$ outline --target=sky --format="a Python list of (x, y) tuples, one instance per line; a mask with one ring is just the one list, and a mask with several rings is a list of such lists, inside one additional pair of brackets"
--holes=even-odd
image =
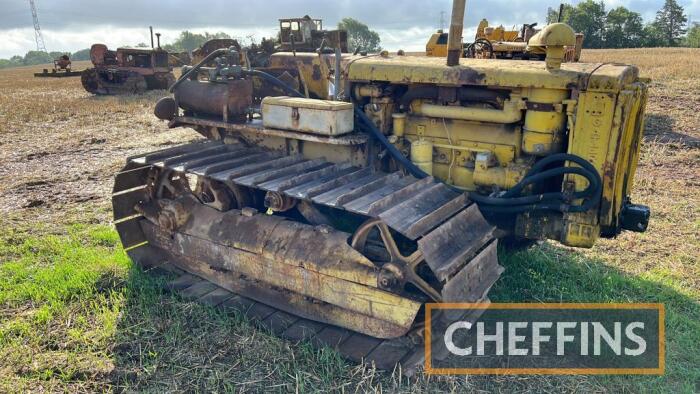
[[(430, 34), (440, 27), (441, 12), (444, 12), (445, 29), (450, 20), (451, 0), (208, 0), (203, 2), (179, 0), (35, 0), (44, 40), (48, 51), (75, 51), (90, 47), (93, 43), (100, 42), (112, 47), (132, 45), (150, 41), (148, 27), (152, 25), (157, 32), (162, 32), (162, 44), (173, 41), (182, 29), (200, 33), (222, 31), (244, 40), (248, 37), (255, 39), (276, 35), (278, 18), (309, 16), (324, 19), (325, 26), (333, 28), (343, 17), (353, 17), (367, 24), (381, 35), (383, 47), (390, 50), (403, 49), (409, 51), (423, 50)], [(492, 25), (502, 24), (507, 27), (536, 22), (544, 23), (547, 7), (558, 8), (559, 0), (467, 0), (465, 23), (465, 37), (472, 37), (479, 20), (486, 17)], [(27, 51), (36, 49), (32, 18), (28, 0), (0, 0), (0, 58), (8, 58), (13, 55), (24, 55)], [(656, 11), (663, 5), (664, 0), (604, 0), (607, 9), (622, 5), (641, 14), (647, 20), (653, 20)], [(700, 20), (700, 0), (678, 0), (694, 21)], [(581, 0), (567, 1), (574, 4)]]

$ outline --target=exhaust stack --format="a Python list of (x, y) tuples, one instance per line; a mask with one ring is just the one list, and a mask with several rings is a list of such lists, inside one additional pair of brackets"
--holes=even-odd
[(153, 31), (153, 27), (151, 26), (149, 26), (150, 33), (151, 45), (152, 49), (154, 49), (154, 42)]
[(458, 65), (463, 52), (462, 41), (463, 27), (466, 3), (466, 0), (453, 0), (453, 5), (450, 29), (448, 37), (448, 43), (447, 66), (454, 66)]

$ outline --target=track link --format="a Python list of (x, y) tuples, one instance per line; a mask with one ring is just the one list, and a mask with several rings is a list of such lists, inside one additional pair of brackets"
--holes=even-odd
[[(169, 286), (186, 298), (242, 313), (284, 338), (294, 341), (306, 340), (318, 347), (332, 347), (349, 360), (374, 364), (378, 369), (391, 370), (400, 364), (404, 373), (410, 375), (425, 362), (421, 323), (406, 336), (392, 339), (380, 339), (328, 324), (296, 316), (274, 307), (230, 291), (202, 278), (202, 272), (185, 272), (182, 266), (177, 268), (168, 254), (149, 245), (142, 228), (144, 219), (134, 207), (148, 198), (147, 180), (154, 167), (205, 177), (223, 182), (282, 194), (316, 204), (373, 218), (417, 244), (418, 251), (444, 286), (440, 297), (447, 302), (488, 302), (487, 294), (502, 272), (495, 253), (496, 247), (493, 230), (466, 196), (451, 189), (431, 178), (420, 180), (398, 173), (388, 174), (342, 163), (331, 163), (324, 160), (306, 160), (299, 156), (290, 156), (235, 144), (229, 145), (211, 141), (180, 146), (130, 158), (126, 166), (116, 177), (113, 193), (113, 204), (116, 226), (124, 246), (133, 260), (145, 268), (156, 266), (178, 273), (179, 277)], [(465, 315), (464, 320), (477, 320), (479, 312), (473, 311)]]

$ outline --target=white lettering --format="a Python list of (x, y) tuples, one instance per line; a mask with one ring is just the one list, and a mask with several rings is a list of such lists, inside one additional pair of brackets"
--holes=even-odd
[(627, 338), (636, 343), (638, 346), (636, 350), (630, 349), (625, 346), (625, 355), (632, 356), (638, 356), (643, 354), (646, 350), (647, 345), (645, 340), (641, 337), (634, 333), (634, 329), (637, 328), (644, 330), (645, 326), (644, 322), (635, 322), (630, 324), (626, 327), (625, 331)]
[(485, 342), (494, 342), (496, 345), (496, 355), (503, 355), (503, 322), (496, 322), (496, 333), (493, 335), (486, 335), (484, 332), (484, 323), (480, 321), (477, 325), (477, 355), (483, 356), (485, 353)]
[(522, 335), (517, 335), (517, 329), (526, 329), (530, 325), (526, 322), (512, 322), (508, 324), (508, 354), (511, 356), (523, 356), (528, 355), (529, 351), (528, 349), (520, 349), (517, 347), (518, 343), (521, 343), (525, 341), (526, 336)]
[(601, 355), (601, 337), (613, 351), (618, 356), (622, 354), (622, 349), (621, 322), (614, 322), (614, 339), (601, 323), (597, 322), (592, 322), (593, 329), (594, 351), (594, 355), (597, 356)]
[(588, 356), (589, 348), (588, 334), (589, 332), (589, 323), (587, 322), (582, 322), (581, 325), (581, 355), (584, 356)]
[(557, 355), (561, 356), (565, 355), (565, 344), (568, 342), (574, 342), (574, 335), (566, 335), (566, 329), (575, 329), (578, 323), (574, 322), (557, 322)]
[(459, 356), (467, 356), (472, 354), (472, 350), (471, 346), (465, 348), (461, 348), (455, 345), (453, 340), (453, 336), (456, 330), (463, 329), (470, 330), (472, 326), (471, 322), (460, 321), (454, 323), (449, 326), (444, 335), (445, 344), (448, 350), (453, 354)]
[(532, 354), (536, 356), (540, 356), (540, 344), (544, 342), (549, 342), (551, 336), (547, 335), (541, 335), (541, 329), (549, 329), (553, 326), (553, 322), (533, 322), (532, 333)]

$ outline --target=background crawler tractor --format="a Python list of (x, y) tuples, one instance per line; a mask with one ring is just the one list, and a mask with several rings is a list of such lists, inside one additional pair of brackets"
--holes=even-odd
[[(283, 337), (334, 347), (348, 359), (373, 361), (380, 368), (392, 369), (399, 362), (409, 373), (423, 362), (423, 306), (431, 302), (488, 302), (488, 292), (503, 271), (497, 260), (497, 238), (550, 239), (575, 247), (591, 247), (600, 236), (613, 237), (623, 230), (645, 231), (650, 211), (629, 201), (639, 152), (647, 88), (632, 65), (562, 63), (566, 46), (575, 45), (575, 33), (563, 23), (547, 26), (548, 35), (538, 43), (546, 54), (545, 61), (462, 59), (461, 35), (465, 1), (455, 0), (447, 59), (434, 57), (372, 56), (319, 52), (275, 53), (265, 69), (249, 69), (246, 54), (230, 49), (216, 50), (194, 67), (188, 67), (173, 88), (174, 98), (164, 98), (156, 105), (156, 115), (174, 127), (192, 127), (206, 138), (200, 142), (130, 158), (115, 182), (113, 204), (117, 230), (132, 259), (146, 267), (162, 265), (186, 273), (172, 285), (214, 304), (251, 309), (262, 323)], [(477, 319), (477, 311), (462, 318)]]
[(148, 90), (167, 89), (176, 81), (170, 64), (171, 55), (160, 47), (160, 33), (157, 33), (158, 43), (156, 48), (151, 34), (152, 49), (136, 48), (119, 48), (115, 51), (108, 49), (104, 44), (93, 44), (90, 50), (90, 57), (94, 67), (83, 71), (81, 77), (82, 85), (88, 92), (99, 95), (132, 94), (142, 93)]

